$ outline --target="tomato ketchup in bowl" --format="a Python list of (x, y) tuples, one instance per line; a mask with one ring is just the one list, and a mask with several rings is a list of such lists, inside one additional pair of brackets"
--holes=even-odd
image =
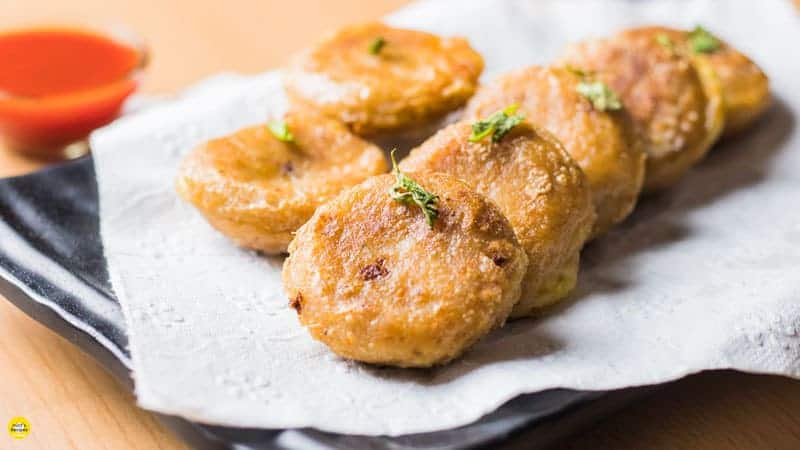
[(123, 103), (138, 87), (140, 73), (146, 63), (146, 53), (142, 46), (86, 29), (62, 27), (43, 27), (0, 32), (0, 136), (7, 147), (19, 152), (42, 157), (57, 157), (66, 145), (84, 139), (92, 130), (108, 123), (118, 116)]

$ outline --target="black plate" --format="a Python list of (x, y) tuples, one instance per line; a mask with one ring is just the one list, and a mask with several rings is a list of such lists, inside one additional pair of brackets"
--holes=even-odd
[[(98, 197), (92, 160), (88, 157), (30, 175), (0, 180), (0, 293), (33, 318), (57, 332), (95, 358), (130, 389), (132, 384), (124, 318), (110, 283), (99, 234)], [(197, 449), (284, 449), (308, 447), (338, 449), (466, 449), (492, 447), (538, 449), (548, 447), (585, 424), (604, 415), (653, 388), (637, 388), (610, 392), (555, 390), (520, 396), (475, 423), (451, 430), (395, 437), (377, 437), (342, 435), (307, 429), (287, 430), (247, 429), (202, 425), (174, 417), (161, 416), (161, 420)]]

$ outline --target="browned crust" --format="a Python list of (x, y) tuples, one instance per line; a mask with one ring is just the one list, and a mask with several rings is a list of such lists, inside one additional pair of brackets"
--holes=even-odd
[(719, 82), (695, 69), (694, 61), (684, 52), (674, 51), (658, 42), (657, 36), (664, 34), (677, 43), (684, 39), (685, 33), (662, 27), (643, 27), (623, 31), (609, 38), (589, 40), (570, 46), (559, 63), (595, 72), (597, 77), (608, 84), (620, 97), (624, 105), (644, 134), (647, 157), (645, 190), (657, 190), (672, 185), (690, 168), (704, 157), (719, 135), (724, 121), (724, 109)]
[[(285, 82), (290, 97), (294, 100), (312, 105), (324, 113), (345, 123), (357, 134), (373, 136), (425, 125), (462, 106), (474, 92), (484, 65), (482, 57), (463, 38), (442, 38), (426, 32), (395, 28), (376, 22), (345, 27), (320, 42), (309, 50), (294, 57), (286, 73)], [(373, 55), (368, 50), (370, 43), (379, 36), (388, 42), (378, 55)]]
[(294, 231), (309, 219), (317, 207), (343, 190), (356, 184), (373, 175), (385, 172), (387, 167), (381, 150), (349, 132), (343, 125), (309, 110), (295, 109), (286, 114), (284, 119), (297, 143), (284, 143), (275, 138), (264, 125), (249, 127), (227, 136), (212, 140), (194, 149), (184, 160), (178, 172), (177, 189), (181, 196), (196, 207), (206, 218), (211, 225), (241, 246), (269, 253), (285, 252)]
[(585, 173), (590, 187), (597, 216), (593, 236), (604, 234), (610, 227), (624, 219), (634, 208), (643, 183), (645, 171), (645, 155), (642, 148), (642, 141), (627, 111), (600, 111), (594, 108), (590, 101), (576, 91), (582, 77), (564, 68), (532, 66), (504, 74), (479, 90), (467, 105), (465, 117), (470, 120), (476, 120), (487, 116), (512, 104), (517, 104), (529, 121), (548, 130), (563, 143), (564, 147)]
[(578, 255), (592, 228), (595, 218), (588, 184), (581, 170), (552, 135), (525, 122), (517, 126), (500, 143), (492, 143), (489, 139), (476, 143), (467, 141), (472, 129), (469, 123), (463, 121), (442, 130), (412, 152), (400, 165), (404, 170), (448, 173), (458, 177), (493, 201), (508, 218), (529, 258), (529, 268), (523, 283), (523, 294), (512, 316), (518, 317), (528, 315), (538, 308), (563, 298), (574, 286)]
[(446, 362), (458, 356), (492, 329), (503, 323), (519, 297), (521, 280), (528, 262), (508, 221), (494, 205), (454, 178), (441, 174), (409, 174), (427, 189), (439, 195), (439, 217), (431, 229), (418, 207), (397, 202), (388, 195), (395, 178), (391, 174), (371, 178), (320, 207), (308, 223), (301, 227), (289, 248), (290, 255), (283, 267), (283, 282), (289, 298), (302, 298), (302, 311), (298, 317), (314, 338), (324, 343), (340, 356), (361, 361), (405, 367), (425, 367)]

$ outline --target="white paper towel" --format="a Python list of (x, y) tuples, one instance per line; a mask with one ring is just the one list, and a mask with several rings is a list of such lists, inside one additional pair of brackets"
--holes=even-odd
[(669, 193), (643, 200), (633, 218), (585, 250), (579, 286), (572, 300), (546, 319), (512, 322), (451, 365), (431, 371), (380, 369), (341, 360), (310, 338), (290, 308), (280, 286), (280, 258), (264, 258), (239, 249), (209, 227), (192, 207), (180, 202), (173, 189), (179, 159), (197, 143), (264, 120), (286, 107), (277, 74), (253, 77), (227, 76), (209, 80), (177, 100), (122, 120), (92, 135), (99, 186), (102, 236), (113, 285), (126, 313), (138, 400), (143, 407), (204, 422), (247, 427), (310, 427), (344, 433), (394, 435), (450, 428), (472, 422), (516, 395), (556, 387), (599, 390), (663, 382), (705, 369), (726, 368), (800, 376), (800, 142), (795, 122), (800, 110), (800, 59), (795, 48), (800, 39), (800, 21), (789, 0), (739, 1), (510, 1), (454, 0), (417, 3), (389, 17), (391, 23), (447, 34), (466, 35), (487, 59), (487, 76), (515, 67), (550, 61), (567, 41), (607, 33), (629, 25), (655, 23), (690, 27), (700, 22), (754, 57), (770, 75), (778, 102), (754, 131), (716, 148), (710, 157)]

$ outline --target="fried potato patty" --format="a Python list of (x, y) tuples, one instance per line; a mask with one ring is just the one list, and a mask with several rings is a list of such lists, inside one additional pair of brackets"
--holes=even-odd
[(463, 105), (474, 92), (484, 65), (482, 57), (472, 49), (466, 40), (459, 38), (442, 38), (424, 32), (393, 28), (380, 23), (367, 23), (343, 28), (307, 51), (293, 58), (285, 75), (285, 86), (292, 99), (312, 104), (326, 114), (345, 123), (357, 134), (373, 136), (424, 125)]
[(447, 362), (458, 356), (491, 330), (503, 324), (520, 294), (520, 283), (527, 267), (527, 259), (508, 221), (495, 205), (454, 178), (443, 174), (407, 174), (438, 197), (438, 217), (430, 227), (420, 207), (395, 201), (389, 194), (395, 180), (393, 174), (373, 177), (341, 194), (318, 209), (310, 220), (298, 230), (283, 269), (284, 286), (301, 323), (307, 327), (312, 336), (343, 357), (365, 362), (405, 367), (426, 367)]
[[(769, 81), (765, 73), (750, 59), (725, 42), (699, 27), (691, 32), (673, 29), (661, 28), (661, 33), (669, 39), (661, 45), (674, 46), (674, 50), (683, 52), (692, 56), (696, 63), (711, 71), (720, 83), (725, 107), (725, 119), (724, 134), (729, 136), (747, 128), (761, 116), (771, 103), (771, 96), (769, 88)], [(705, 50), (693, 48), (693, 35), (700, 33), (699, 47), (707, 46)], [(681, 41), (670, 41), (680, 36)], [(663, 34), (666, 29), (669, 34)]]
[(387, 166), (381, 150), (356, 136), (340, 123), (310, 111), (297, 109), (287, 113), (284, 119), (286, 128), (293, 136), (295, 142), (283, 142), (276, 137), (266, 124), (243, 129), (231, 135), (212, 140), (197, 147), (183, 161), (177, 177), (177, 191), (187, 201), (194, 205), (205, 217), (211, 225), (241, 246), (269, 253), (285, 252), (295, 230), (309, 219), (317, 207), (346, 188), (356, 185), (370, 176), (386, 172)]
[(400, 165), (403, 170), (414, 171), (444, 172), (458, 177), (496, 203), (512, 224), (519, 240), (528, 255), (529, 265), (523, 283), (521, 299), (512, 312), (512, 317), (521, 317), (533, 314), (540, 308), (562, 299), (574, 288), (577, 277), (579, 253), (593, 227), (595, 216), (587, 180), (581, 170), (555, 138), (547, 132), (524, 122), (516, 126), (498, 143), (488, 139), (477, 142), (469, 142), (472, 127), (466, 121), (445, 128), (414, 150)]
[(752, 60), (726, 43), (721, 42), (720, 48), (710, 53), (706, 56), (711, 67), (721, 83), (726, 112), (724, 132), (724, 136), (731, 136), (748, 128), (771, 106), (772, 98), (770, 91), (768, 77)]
[(684, 36), (682, 32), (660, 27), (646, 27), (627, 30), (609, 38), (589, 40), (570, 46), (561, 60), (562, 64), (594, 72), (596, 77), (610, 86), (620, 97), (625, 107), (643, 131), (647, 156), (645, 190), (657, 190), (672, 185), (693, 165), (703, 158), (720, 134), (724, 125), (724, 108), (721, 85), (716, 77), (704, 61), (696, 61), (685, 53), (676, 51), (661, 42), (659, 36), (667, 36), (672, 42), (680, 42)]
[(467, 105), (465, 117), (474, 120), (485, 117), (512, 104), (517, 104), (530, 122), (543, 127), (557, 138), (585, 173), (591, 189), (597, 217), (593, 235), (600, 235), (625, 218), (634, 208), (643, 183), (645, 171), (645, 156), (642, 149), (642, 143), (626, 111), (601, 111), (593, 107), (591, 102), (579, 93), (577, 89), (582, 80), (580, 76), (566, 69), (533, 66), (505, 74), (486, 86), (481, 87)]

